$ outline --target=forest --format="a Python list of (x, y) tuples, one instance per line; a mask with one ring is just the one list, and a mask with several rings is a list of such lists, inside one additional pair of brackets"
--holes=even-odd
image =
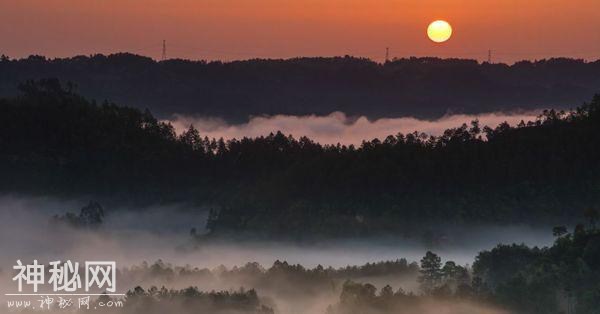
[(149, 109), (161, 119), (176, 113), (224, 118), (228, 122), (244, 122), (251, 116), (282, 114), (293, 115), (326, 115), (336, 111), (343, 112), (349, 116), (366, 116), (371, 119), (412, 116), (419, 118), (437, 118), (449, 113), (480, 113), (547, 108), (564, 109), (587, 100), (600, 88), (600, 61), (591, 62), (565, 58), (518, 62), (512, 65), (483, 63), (468, 59), (408, 58), (395, 59), (383, 64), (367, 59), (348, 56), (325, 58), (298, 58), (283, 60), (256, 59), (236, 62), (174, 60), (156, 61), (150, 58), (126, 53), (108, 55), (79, 56), (61, 59), (51, 59), (41, 56), (32, 56), (21, 59), (0, 58), (0, 96), (9, 97), (18, 95), (18, 85), (27, 79), (57, 78), (64, 82), (76, 82), (82, 95), (100, 102), (106, 99), (141, 109)]
[(451, 300), (455, 303), (461, 300), (472, 300), (508, 310), (512, 313), (597, 313), (600, 306), (600, 233), (595, 224), (600, 218), (596, 212), (590, 216), (588, 225), (578, 224), (572, 233), (568, 233), (564, 227), (555, 228), (554, 233), (557, 238), (553, 246), (541, 248), (515, 244), (509, 245), (499, 245), (493, 249), (480, 252), (476, 258), (471, 272), (451, 261), (442, 265), (441, 258), (430, 251), (421, 259), (419, 280), (422, 294), (418, 296), (400, 290), (395, 292), (388, 287), (384, 287), (378, 292), (373, 285), (350, 282), (345, 283), (335, 313), (413, 313), (415, 304), (422, 303), (427, 296), (440, 300)]
[(106, 102), (98, 104), (77, 94), (71, 84), (62, 85), (57, 79), (47, 79), (22, 83), (20, 96), (0, 100), (0, 171), (4, 174), (0, 191), (44, 195), (67, 196), (89, 195), (108, 207), (116, 202), (127, 204), (185, 202), (206, 206), (212, 209), (207, 225), (211, 235), (250, 234), (257, 236), (277, 235), (297, 240), (311, 235), (328, 237), (410, 233), (415, 223), (468, 222), (563, 224), (572, 221), (588, 208), (597, 208), (600, 203), (600, 96), (568, 112), (547, 110), (535, 121), (525, 121), (515, 126), (502, 124), (493, 129), (479, 125), (478, 121), (447, 130), (443, 135), (435, 137), (420, 133), (394, 134), (384, 138), (364, 141), (360, 146), (322, 145), (304, 137), (298, 139), (279, 133), (261, 137), (229, 140), (203, 138), (193, 127), (177, 135), (172, 126), (156, 119), (150, 112)]

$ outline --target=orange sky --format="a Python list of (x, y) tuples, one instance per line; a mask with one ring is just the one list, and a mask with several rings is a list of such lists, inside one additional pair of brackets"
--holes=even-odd
[[(600, 58), (600, 0), (370, 0), (74, 0), (0, 0), (0, 52), (15, 58), (39, 53), (50, 57), (127, 51), (160, 58), (162, 39), (166, 39), (169, 57), (230, 60), (258, 57), (272, 58), (321, 55), (326, 56), (350, 54), (380, 60), (384, 57), (385, 47), (389, 45), (391, 55), (398, 57), (415, 55), (476, 58), (480, 60), (487, 58), (487, 50), (492, 48), (494, 61), (511, 62), (522, 59), (539, 59), (552, 56), (568, 56), (594, 60)], [(434, 19), (446, 19), (453, 25), (454, 33), (450, 41), (441, 45), (430, 42), (426, 36), (426, 26)]]

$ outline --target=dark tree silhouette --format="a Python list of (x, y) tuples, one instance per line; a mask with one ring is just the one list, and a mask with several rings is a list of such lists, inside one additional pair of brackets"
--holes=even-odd
[[(420, 272), (419, 281), (421, 284), (421, 290), (427, 294), (431, 293), (441, 282), (444, 273), (443, 273), (441, 265), (441, 258), (434, 253), (428, 251), (425, 256), (421, 259), (420, 266)], [(445, 269), (446, 271), (449, 269)]]

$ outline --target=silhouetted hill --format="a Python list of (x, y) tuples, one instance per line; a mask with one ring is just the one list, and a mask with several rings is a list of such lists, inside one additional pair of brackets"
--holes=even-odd
[(336, 236), (407, 232), (421, 222), (496, 222), (555, 223), (579, 216), (583, 209), (600, 207), (600, 96), (571, 112), (546, 111), (538, 120), (513, 126), (502, 124), (492, 130), (476, 123), (447, 130), (442, 136), (432, 137), (422, 134), (395, 134), (381, 140), (366, 141), (360, 146), (323, 146), (305, 137), (298, 139), (279, 133), (263, 137), (238, 139), (227, 141), (204, 138), (193, 127), (178, 136), (170, 125), (157, 121), (151, 113), (107, 103), (98, 105), (62, 88), (57, 80), (24, 83), (21, 96), (0, 101), (0, 191), (73, 196), (97, 196), (101, 199), (140, 200), (147, 202), (195, 202), (213, 207), (207, 227), (215, 234), (250, 233), (296, 237), (311, 235)]
[(369, 60), (350, 57), (320, 58), (302, 58), (283, 60), (258, 60), (238, 61), (229, 63), (179, 60), (157, 62), (149, 58), (130, 54), (82, 56), (63, 59), (48, 59), (38, 56), (17, 60), (1, 59), (0, 64), (0, 96), (16, 96), (18, 83), (31, 79), (55, 77), (64, 82), (71, 81), (78, 86), (78, 91), (86, 97), (102, 101), (106, 99), (142, 109), (148, 108), (161, 118), (174, 113), (190, 113), (221, 117), (231, 121), (243, 121), (250, 115), (273, 114), (328, 114), (334, 111), (341, 111), (351, 115), (365, 115), (371, 118), (405, 116), (428, 118), (438, 117), (446, 113), (476, 113), (516, 109), (560, 108), (589, 99), (594, 93), (600, 91), (600, 61), (588, 63), (571, 59), (553, 59), (534, 62), (523, 61), (510, 66), (503, 64), (480, 64), (473, 60), (422, 58), (401, 59), (382, 65)]

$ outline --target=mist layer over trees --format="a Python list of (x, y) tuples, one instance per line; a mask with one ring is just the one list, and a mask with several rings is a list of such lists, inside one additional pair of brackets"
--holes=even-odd
[(450, 112), (472, 114), (520, 109), (557, 108), (569, 107), (587, 100), (600, 89), (600, 62), (587, 62), (571, 59), (552, 59), (533, 62), (523, 61), (513, 65), (480, 63), (474, 60), (423, 58), (400, 59), (382, 64), (370, 60), (351, 57), (317, 58), (301, 58), (285, 60), (252, 60), (227, 63), (179, 60), (155, 61), (149, 58), (130, 54), (80, 56), (63, 59), (47, 59), (38, 55), (16, 61), (3, 57), (0, 62), (0, 96), (16, 96), (18, 84), (26, 80), (53, 77), (77, 83), (83, 96), (100, 101), (108, 98), (121, 104), (150, 109), (161, 118), (170, 117), (173, 113), (218, 117), (230, 122), (246, 121), (250, 116), (282, 114), (293, 115), (326, 115), (338, 111), (351, 116), (366, 116), (370, 118), (400, 117), (437, 118)]
[[(145, 263), (119, 269), (118, 274), (120, 285), (128, 289), (122, 308), (101, 310), (100, 313), (157, 314), (173, 311), (180, 313), (244, 313), (267, 314), (273, 313), (290, 314), (300, 313), (343, 314), (432, 313), (471, 314), (479, 313), (552, 314), (568, 313), (595, 314), (600, 306), (600, 232), (596, 225), (600, 217), (597, 211), (591, 210), (586, 213), (587, 223), (576, 225), (572, 232), (562, 225), (553, 229), (556, 240), (552, 246), (540, 248), (516, 244), (502, 245), (478, 253), (472, 266), (458, 264), (428, 251), (418, 263), (402, 259), (337, 268), (318, 266), (311, 268), (276, 260), (268, 269), (255, 262), (229, 268), (222, 266), (211, 269), (188, 266), (173, 266), (160, 260), (151, 264)], [(120, 299), (103, 296), (98, 301), (106, 303)]]
[(284, 115), (251, 117), (247, 123), (237, 124), (230, 124), (220, 119), (208, 117), (204, 118), (184, 115), (178, 115), (163, 121), (172, 124), (178, 134), (185, 132), (192, 125), (204, 136), (211, 138), (223, 138), (227, 140), (265, 136), (278, 132), (298, 138), (305, 136), (318, 143), (333, 145), (337, 144), (358, 146), (366, 139), (384, 138), (390, 134), (407, 133), (417, 131), (436, 136), (442, 135), (445, 130), (477, 119), (481, 125), (486, 125), (493, 128), (504, 122), (515, 125), (522, 121), (535, 121), (542, 111), (537, 110), (504, 113), (496, 112), (469, 115), (461, 114), (449, 114), (439, 119), (427, 120), (408, 117), (398, 118), (384, 118), (370, 121), (366, 116), (350, 117), (339, 111), (326, 116), (296, 116)]
[[(295, 298), (308, 306), (320, 296), (332, 294), (339, 295), (339, 301), (329, 306), (327, 313), (349, 314), (368, 313), (435, 313), (437, 308), (444, 308), (450, 313), (499, 313), (505, 310), (511, 313), (551, 314), (568, 313), (596, 313), (600, 305), (600, 230), (595, 226), (600, 218), (598, 211), (591, 210), (585, 213), (589, 224), (578, 224), (570, 234), (565, 227), (554, 227), (554, 234), (557, 238), (553, 246), (541, 248), (531, 248), (524, 245), (501, 245), (479, 253), (472, 267), (459, 265), (449, 260), (442, 262), (442, 258), (431, 252), (427, 252), (418, 265), (402, 260), (369, 264), (359, 267), (349, 267), (338, 269), (318, 267), (310, 269), (277, 261), (270, 269), (266, 270), (256, 263), (249, 263), (243, 267), (200, 272), (205, 276), (216, 275), (223, 279), (254, 287), (277, 300), (292, 302)], [(156, 276), (186, 276), (198, 272), (183, 268), (174, 270), (160, 263), (135, 271)], [(367, 282), (380, 276), (394, 282), (396, 290), (389, 285), (377, 287)], [(419, 284), (418, 288), (411, 290), (401, 289), (416, 280)], [(365, 283), (356, 282), (357, 278)]]

